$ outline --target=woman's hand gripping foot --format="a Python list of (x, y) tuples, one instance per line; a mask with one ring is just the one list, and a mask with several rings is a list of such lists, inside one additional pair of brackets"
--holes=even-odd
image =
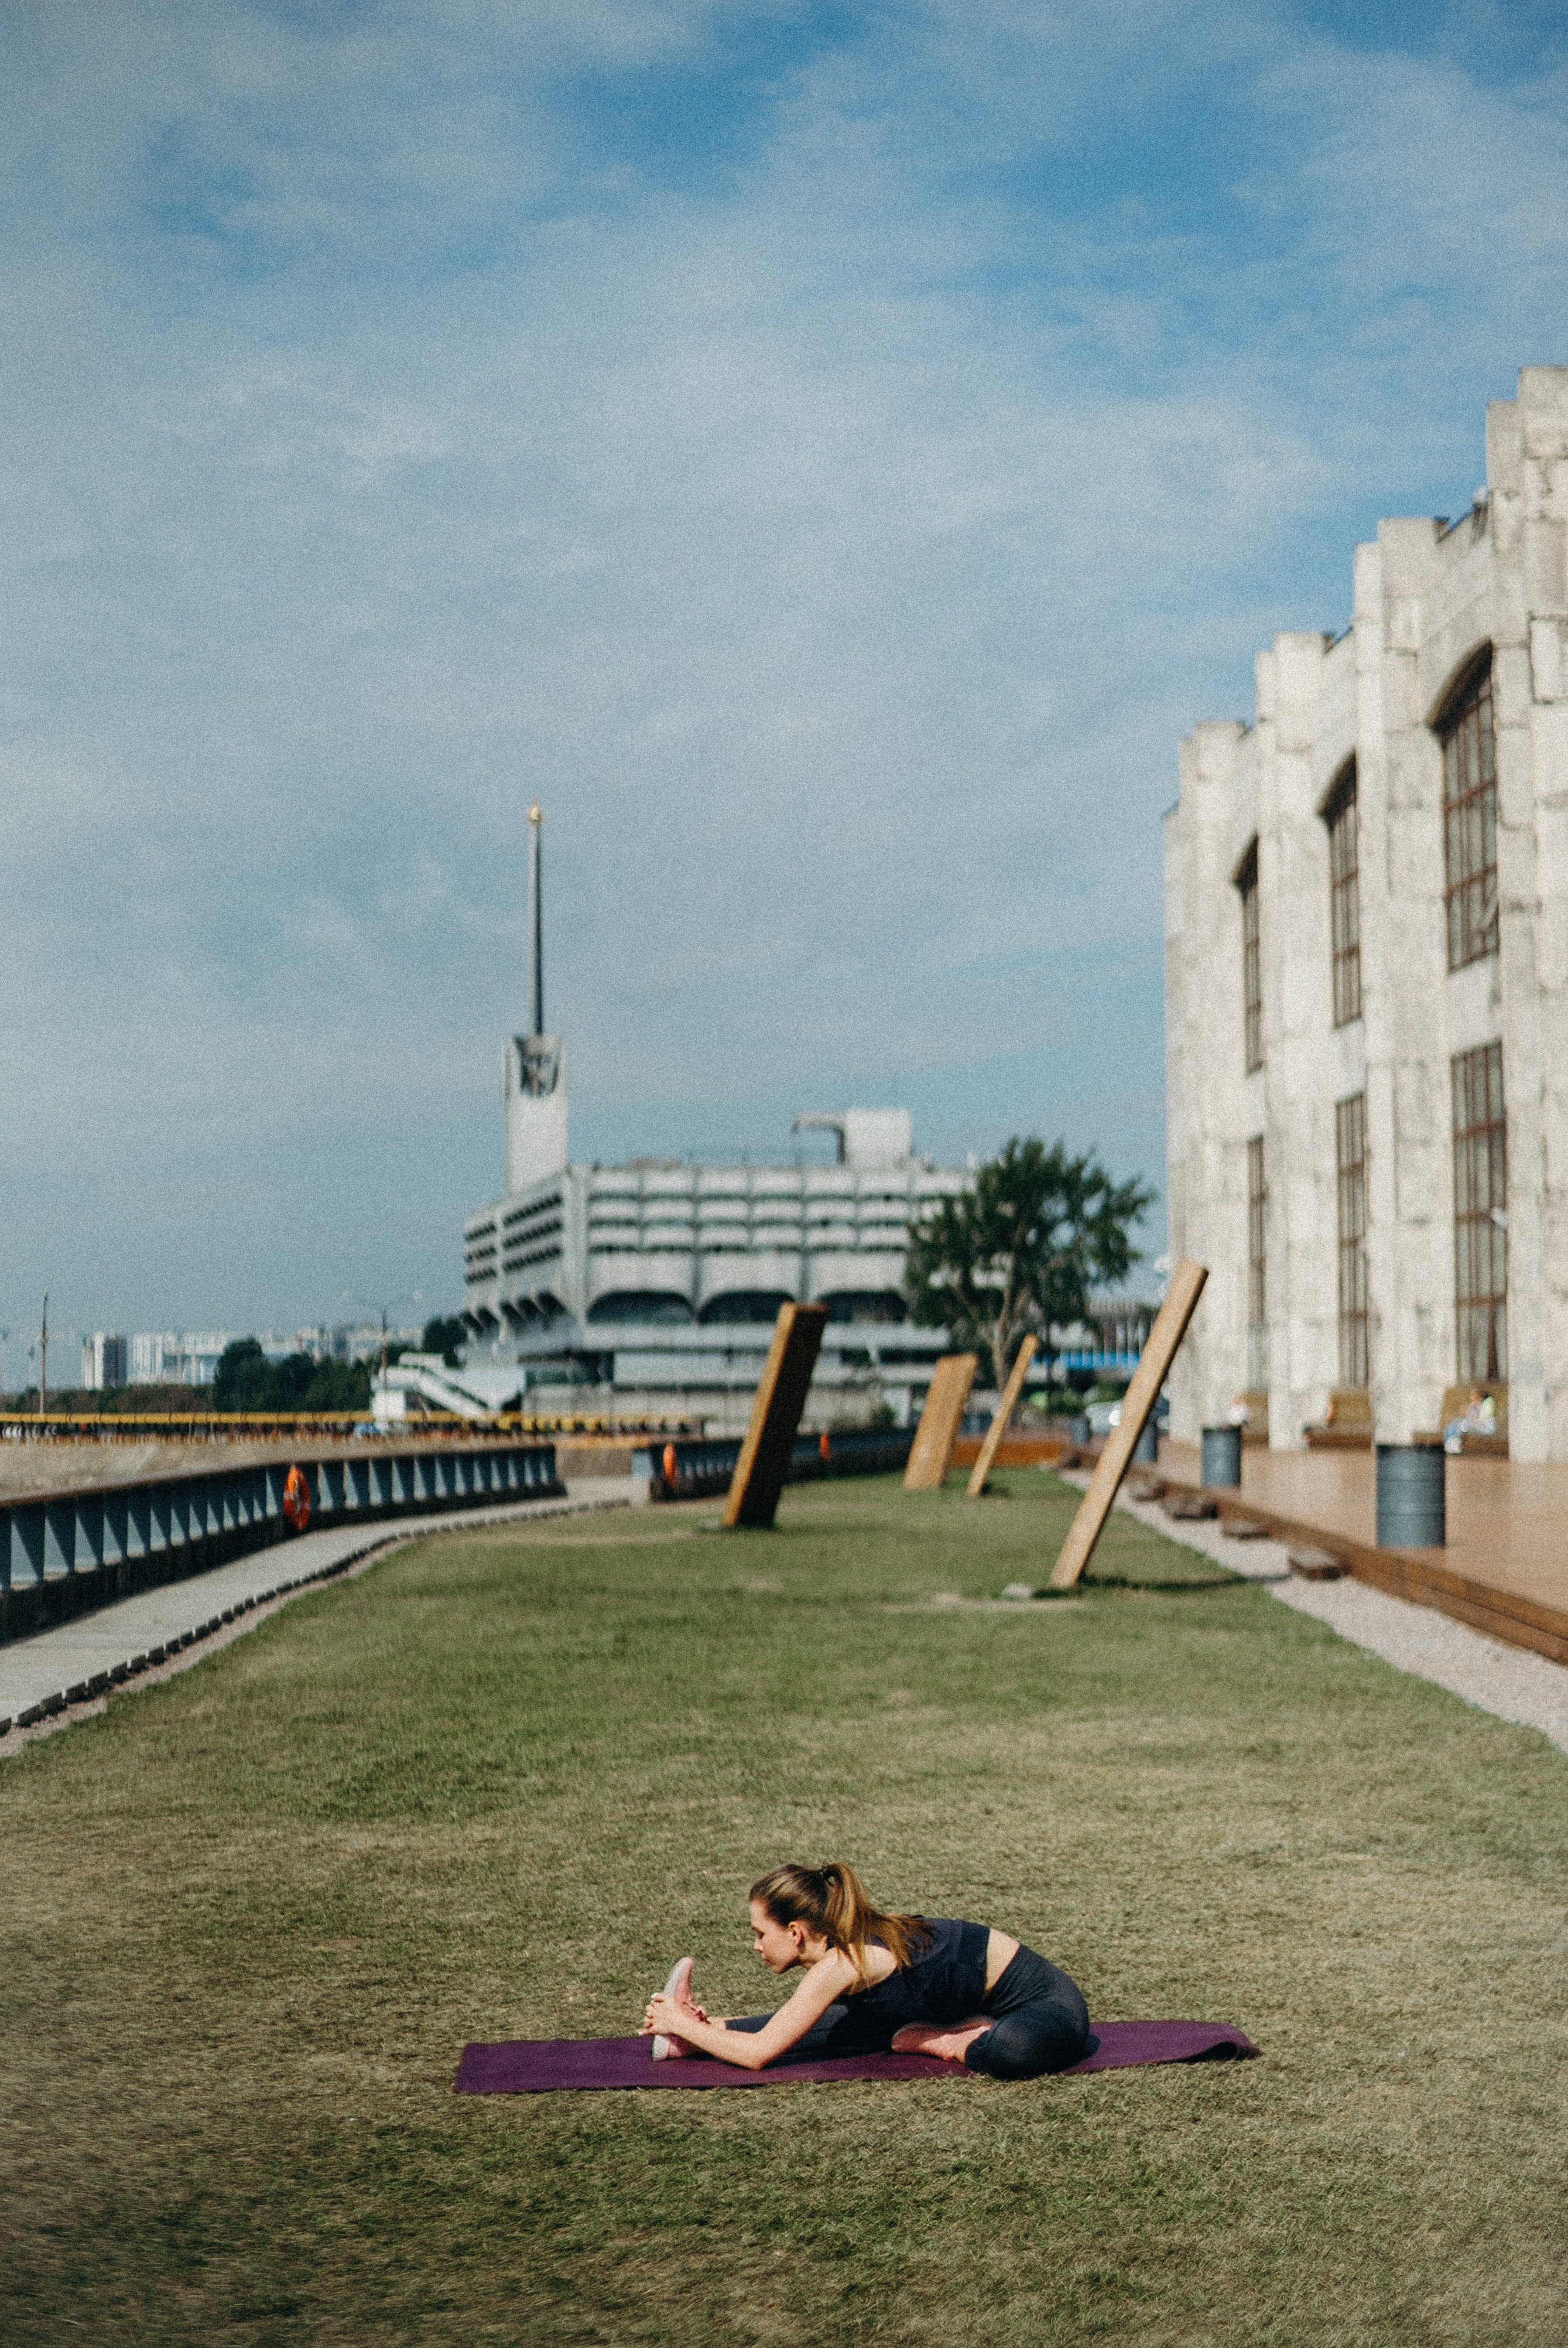
[(681, 1960), (671, 1971), (662, 1993), (649, 2002), (641, 2035), (653, 2033), (652, 2059), (656, 2061), (689, 2056), (693, 2051), (676, 2033), (682, 2014), (704, 2023), (708, 2018), (707, 2012), (692, 1998), (690, 1983), (694, 1961), (690, 1957)]

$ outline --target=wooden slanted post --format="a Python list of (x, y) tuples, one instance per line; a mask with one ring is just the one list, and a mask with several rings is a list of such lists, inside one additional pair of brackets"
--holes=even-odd
[(940, 1488), (944, 1484), (979, 1362), (976, 1354), (944, 1355), (938, 1360), (903, 1480), (905, 1490)]
[(967, 1488), (966, 1497), (972, 1498), (981, 1496), (1021, 1393), (1025, 1376), (1037, 1349), (1037, 1339), (1030, 1334), (1023, 1340), (977, 1459)]
[(1049, 1588), (1061, 1591), (1074, 1586), (1087, 1564), (1206, 1282), (1207, 1268), (1184, 1258), (1175, 1268), (1167, 1294), (1146, 1341), (1134, 1375), (1122, 1403), (1119, 1425), (1111, 1431), (1051, 1574)]
[(786, 1303), (779, 1311), (770, 1349), (754, 1400), (750, 1423), (733, 1474), (723, 1518), (723, 1528), (772, 1528), (827, 1320), (825, 1306)]

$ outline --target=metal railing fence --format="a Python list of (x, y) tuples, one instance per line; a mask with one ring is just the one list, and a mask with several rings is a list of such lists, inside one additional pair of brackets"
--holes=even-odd
[[(802, 1435), (795, 1439), (786, 1484), (841, 1477), (900, 1472), (907, 1464), (915, 1437), (913, 1428), (857, 1428)], [(673, 1440), (633, 1452), (633, 1478), (647, 1479), (650, 1498), (656, 1501), (716, 1497), (727, 1492), (741, 1452), (742, 1439)]]
[(308, 1492), (310, 1529), (560, 1495), (554, 1445), (489, 1444), (398, 1451), (378, 1447), (360, 1457), (237, 1467), (104, 1487), (23, 1495), (0, 1500), (0, 1642), (20, 1637), (145, 1589), (185, 1578), (296, 1534), (284, 1505), (289, 1477), (297, 1468)]

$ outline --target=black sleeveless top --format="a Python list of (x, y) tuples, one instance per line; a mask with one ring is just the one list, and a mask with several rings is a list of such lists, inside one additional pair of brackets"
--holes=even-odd
[(907, 1965), (869, 1987), (848, 1993), (845, 2004), (856, 2025), (856, 2035), (870, 2026), (889, 2035), (910, 2023), (955, 2024), (979, 2013), (984, 1997), (987, 1952), (990, 1928), (959, 1920), (920, 1918), (928, 1936)]

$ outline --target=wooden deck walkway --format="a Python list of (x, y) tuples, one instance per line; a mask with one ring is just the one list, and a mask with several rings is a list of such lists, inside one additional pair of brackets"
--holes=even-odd
[[(1240, 1491), (1217, 1494), (1221, 1517), (1252, 1517), (1281, 1538), (1333, 1550), (1343, 1556), (1355, 1576), (1393, 1594), (1431, 1606), (1512, 1644), (1568, 1663), (1568, 1467), (1461, 1457), (1449, 1458), (1446, 1486), (1448, 1544), (1444, 1549), (1381, 1550), (1376, 1543), (1375, 1463), (1371, 1452), (1276, 1452), (1252, 1446), (1244, 1447)], [(1172, 1482), (1197, 1488), (1200, 1467), (1196, 1447), (1169, 1442), (1161, 1444), (1159, 1472)]]

